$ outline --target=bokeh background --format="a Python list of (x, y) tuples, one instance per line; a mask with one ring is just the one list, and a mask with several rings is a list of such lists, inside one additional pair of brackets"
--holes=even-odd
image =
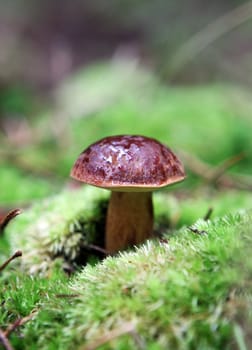
[[(139, 133), (160, 139), (178, 152), (185, 163), (188, 173), (186, 188), (207, 183), (228, 188), (251, 190), (252, 148), (251, 132), (252, 116), (252, 1), (207, 1), (191, 0), (165, 1), (99, 0), (85, 1), (13, 0), (0, 2), (0, 203), (3, 208), (29, 203), (31, 199), (44, 197), (73, 185), (69, 180), (70, 169), (78, 154), (87, 146), (101, 137), (114, 134)], [(218, 171), (226, 176), (221, 178)], [(211, 175), (216, 170), (218, 175)]]
[[(119, 55), (138, 58), (144, 64), (158, 72), (164, 81), (185, 84), (224, 80), (251, 84), (251, 41), (251, 3), (239, 0), (215, 1), (210, 2), (195, 0), (163, 1), (165, 0), (149, 1), (112, 0), (108, 1), (96, 0), (92, 1), (74, 0), (50, 1), (14, 0), (10, 2), (0, 2), (1, 34), (1, 50), (0, 63), (2, 84), (23, 84), (28, 88), (48, 90), (56, 85), (74, 70), (101, 60), (107, 60)], [(188, 43), (192, 45), (189, 50)]]

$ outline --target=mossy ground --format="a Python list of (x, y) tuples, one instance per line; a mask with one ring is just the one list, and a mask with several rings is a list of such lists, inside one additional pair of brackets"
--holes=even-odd
[(16, 349), (29, 349), (33, 348), (48, 349), (72, 349), (81, 346), (85, 349), (132, 349), (136, 348), (161, 349), (243, 349), (239, 344), (250, 347), (249, 332), (250, 324), (252, 260), (250, 254), (252, 243), (251, 238), (252, 218), (250, 210), (241, 212), (210, 221), (199, 220), (193, 225), (194, 233), (186, 227), (165, 234), (162, 240), (157, 239), (146, 243), (142, 247), (110, 257), (93, 266), (89, 264), (69, 280), (60, 269), (55, 267), (48, 278), (24, 275), (17, 267), (14, 272), (9, 271), (2, 281), (4, 287), (1, 292), (2, 305), (1, 310), (1, 324), (6, 325), (18, 317), (28, 315), (34, 308), (37, 313), (22, 329), (12, 335), (11, 339)]
[[(62, 188), (73, 186), (67, 180), (70, 169), (76, 157), (89, 143), (109, 134), (140, 133), (160, 139), (176, 150), (184, 150), (214, 165), (242, 152), (245, 157), (228, 173), (251, 173), (251, 132), (250, 105), (245, 101), (240, 109), (242, 92), (236, 88), (224, 86), (210, 86), (179, 88), (164, 88), (151, 75), (128, 67), (120, 68), (121, 79), (112, 79), (109, 91), (101, 82), (113, 73), (106, 73), (106, 66), (101, 65), (87, 73), (80, 74), (64, 87), (58, 91), (55, 109), (40, 112), (42, 117), (30, 122), (36, 136), (32, 143), (20, 148), (10, 165), (6, 141), (1, 163), (1, 206), (7, 208), (21, 206), (24, 212), (12, 221), (0, 239), (0, 261), (4, 261), (14, 250), (23, 249), (23, 257), (7, 267), (0, 275), (0, 328), (5, 329), (19, 317), (25, 317), (34, 311), (33, 318), (10, 334), (10, 341), (15, 349), (106, 349), (251, 349), (251, 276), (252, 270), (251, 247), (251, 192), (220, 189), (189, 172), (185, 182), (173, 188), (154, 194), (156, 240), (146, 242), (141, 246), (105, 259), (88, 248), (91, 242), (101, 246), (108, 192), (86, 187), (76, 190)], [(71, 100), (66, 96), (83, 96), (85, 90), (89, 99)], [(214, 210), (208, 222), (203, 220), (210, 207)], [(60, 131), (54, 128), (62, 116)]]

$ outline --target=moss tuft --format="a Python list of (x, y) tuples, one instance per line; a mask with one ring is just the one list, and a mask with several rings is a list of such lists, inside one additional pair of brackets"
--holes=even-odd
[(33, 274), (39, 272), (46, 272), (49, 268), (53, 266), (55, 261), (60, 261), (65, 268), (72, 269), (71, 265), (77, 263), (84, 264), (98, 254), (92, 251), (90, 244), (94, 245), (103, 246), (104, 234), (104, 226), (107, 203), (108, 192), (89, 187), (84, 187), (83, 189), (71, 192), (66, 191), (58, 195), (36, 203), (32, 208), (24, 212), (15, 222), (11, 223), (8, 234), (12, 249), (21, 249), (23, 253), (22, 265), (25, 270)]

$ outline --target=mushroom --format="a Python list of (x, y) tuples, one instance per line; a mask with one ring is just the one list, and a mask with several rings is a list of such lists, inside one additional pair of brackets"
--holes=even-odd
[(116, 136), (106, 137), (91, 145), (81, 153), (74, 165), (71, 172), (71, 177), (88, 184), (107, 189), (112, 191), (107, 212), (105, 240), (105, 247), (108, 253), (114, 253), (130, 246), (140, 244), (152, 236), (153, 228), (153, 214), (152, 191), (183, 180), (185, 176), (184, 170), (182, 164), (170, 149), (156, 140), (151, 138), (137, 135), (120, 135)]

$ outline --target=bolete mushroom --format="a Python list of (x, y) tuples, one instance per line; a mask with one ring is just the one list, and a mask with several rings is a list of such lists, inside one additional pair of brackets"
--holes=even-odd
[(153, 214), (152, 191), (183, 180), (185, 176), (184, 170), (180, 161), (170, 149), (156, 140), (151, 138), (135, 135), (120, 135), (116, 136), (107, 137), (91, 145), (81, 153), (74, 165), (71, 172), (71, 176), (78, 180), (91, 185), (111, 190), (112, 191), (107, 213), (106, 223), (105, 246), (106, 250), (110, 253), (114, 253), (127, 247), (141, 243), (152, 236), (153, 228)]

